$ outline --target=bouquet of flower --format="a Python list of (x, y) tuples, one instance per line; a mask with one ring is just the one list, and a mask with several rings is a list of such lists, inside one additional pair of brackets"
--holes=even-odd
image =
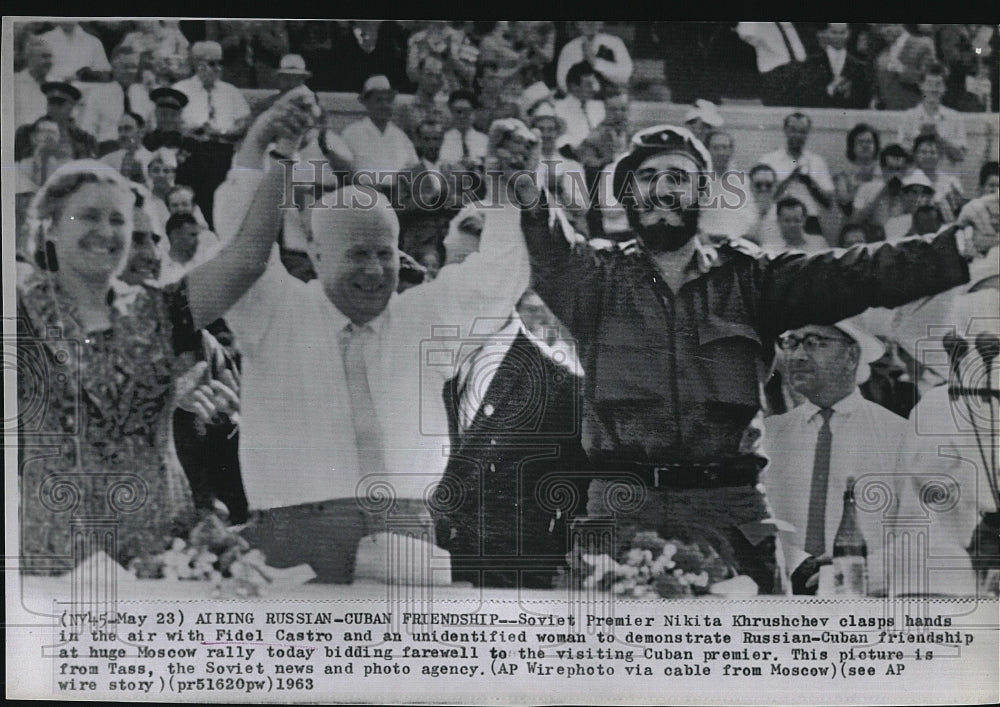
[(708, 594), (714, 584), (733, 577), (735, 573), (709, 543), (701, 541), (683, 542), (676, 540), (665, 541), (656, 532), (637, 532), (629, 545), (617, 559), (605, 554), (588, 554), (578, 547), (569, 556), (569, 573), (579, 586), (604, 590), (628, 597), (643, 597), (655, 595), (668, 598)]
[(167, 579), (213, 582), (213, 599), (229, 594), (241, 598), (260, 596), (264, 587), (272, 581), (272, 569), (267, 567), (264, 555), (258, 550), (251, 549), (246, 540), (225, 526), (216, 515), (208, 515), (191, 530), (187, 540), (175, 538), (169, 549), (156, 555), (135, 558), (129, 565), (129, 569), (140, 579), (162, 578)]

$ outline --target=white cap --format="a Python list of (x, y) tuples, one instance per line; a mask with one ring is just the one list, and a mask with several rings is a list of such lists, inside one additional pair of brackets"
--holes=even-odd
[(383, 75), (373, 75), (366, 80), (361, 91), (360, 96), (362, 100), (366, 98), (368, 94), (378, 91), (396, 93), (395, 89), (393, 89), (387, 77)]
[(287, 54), (282, 57), (278, 68), (277, 73), (281, 74), (292, 75), (311, 76), (311, 72), (306, 67), (305, 61), (301, 55), (295, 54)]
[(693, 107), (686, 112), (684, 118), (685, 123), (696, 119), (700, 119), (707, 124), (715, 128), (721, 127), (725, 122), (714, 103), (703, 99), (697, 99)]
[(922, 170), (918, 169), (913, 169), (902, 179), (902, 188), (904, 189), (911, 186), (921, 186), (934, 191), (934, 185)]

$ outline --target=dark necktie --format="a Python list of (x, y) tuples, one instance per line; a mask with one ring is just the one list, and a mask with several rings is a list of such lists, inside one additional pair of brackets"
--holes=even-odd
[(792, 62), (798, 61), (789, 38), (781, 22), (774, 22), (780, 33), (789, 56), (789, 61)]
[(467, 162), (470, 156), (470, 150), (469, 150), (467, 134), (466, 132), (462, 132), (461, 134), (463, 154), (462, 155), (463, 162)]
[(809, 504), (805, 546), (805, 552), (818, 557), (826, 552), (825, 528), (826, 514), (826, 502), (829, 483), (830, 462), (832, 443), (832, 435), (830, 420), (834, 412), (833, 408), (822, 408), (819, 413), (823, 420), (817, 436)]
[(128, 86), (124, 86), (122, 90), (123, 90), (123, 105), (124, 113), (129, 114), (133, 112), (130, 101)]

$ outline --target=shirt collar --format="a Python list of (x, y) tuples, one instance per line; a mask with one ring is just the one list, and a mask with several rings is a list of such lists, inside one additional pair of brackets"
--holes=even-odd
[[(860, 392), (859, 388), (855, 387), (849, 395), (831, 406), (835, 413), (835, 416), (842, 416), (849, 417), (855, 412), (860, 409), (864, 402), (864, 399)], [(811, 422), (815, 419), (818, 419), (821, 408), (813, 402), (807, 400), (802, 403), (803, 413), (807, 422)]]

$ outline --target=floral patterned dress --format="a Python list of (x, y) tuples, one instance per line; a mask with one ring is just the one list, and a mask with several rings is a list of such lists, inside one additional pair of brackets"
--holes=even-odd
[(23, 572), (49, 574), (65, 572), (94, 551), (102, 550), (123, 564), (138, 556), (159, 552), (168, 545), (171, 535), (183, 532), (192, 519), (193, 505), (186, 477), (175, 454), (170, 424), (174, 401), (174, 376), (194, 363), (199, 340), (188, 308), (185, 282), (163, 290), (141, 287), (125, 295), (110, 295), (112, 327), (104, 331), (88, 333), (81, 328), (73, 300), (52, 280), (43, 276), (30, 279), (18, 293), (17, 344), (21, 562)]

